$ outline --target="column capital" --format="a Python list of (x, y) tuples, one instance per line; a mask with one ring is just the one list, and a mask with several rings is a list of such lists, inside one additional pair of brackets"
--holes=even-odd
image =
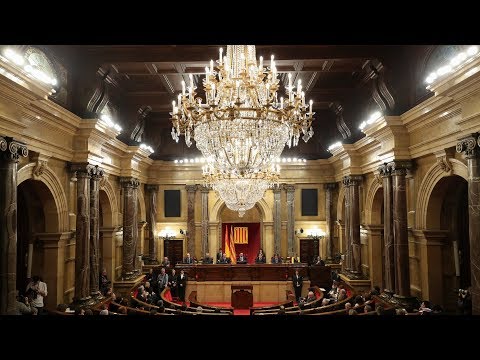
[(324, 189), (327, 190), (335, 190), (337, 186), (337, 185), (336, 181), (335, 183), (325, 183), (324, 185)]
[(185, 187), (187, 192), (196, 192), (196, 191), (198, 187), (198, 185), (196, 184), (192, 185), (186, 185)]
[(210, 188), (206, 186), (202, 185), (198, 185), (198, 187), (202, 194), (203, 193), (207, 193), (207, 195), (210, 191)]
[(276, 193), (281, 193), (282, 187), (282, 185), (278, 184), (276, 184), (272, 189), (273, 192)]
[(159, 188), (159, 185), (157, 184), (145, 184), (145, 190), (148, 192), (158, 192)]
[(342, 182), (345, 187), (359, 185), (357, 184), (363, 180), (363, 179), (362, 175), (349, 175), (343, 177)]
[(390, 168), (387, 163), (383, 163), (385, 164), (380, 165), (378, 169), (380, 177), (387, 177), (391, 175), (391, 171)]
[(388, 168), (389, 168), (392, 175), (396, 175), (405, 176), (408, 170), (409, 171), (412, 167), (412, 162), (408, 160), (403, 160), (401, 161), (392, 161), (387, 164)]
[(295, 190), (295, 185), (291, 184), (282, 184), (283, 189), (284, 189), (288, 192), (294, 192)]
[(464, 138), (460, 139), (456, 146), (456, 151), (459, 153), (465, 152), (465, 155), (467, 159), (469, 158), (473, 158), (480, 157), (480, 137), (478, 133), (473, 133), (468, 136)]
[(68, 165), (69, 171), (73, 173), (77, 177), (90, 177), (92, 174), (92, 168), (93, 166), (88, 163), (69, 163)]
[(100, 167), (97, 165), (93, 166), (91, 166), (89, 170), (89, 173), (92, 179), (93, 180), (98, 181), (102, 180), (101, 179), (104, 175), (104, 169)]
[(139, 184), (140, 184), (138, 179), (133, 177), (120, 177), (120, 182), (123, 188), (134, 188), (134, 189), (138, 188)]
[(17, 141), (10, 137), (4, 137), (0, 136), (0, 154), (2, 157), (4, 159), (16, 162), (18, 162), (20, 156), (24, 157), (28, 157), (28, 149), (26, 145), (22, 143)]

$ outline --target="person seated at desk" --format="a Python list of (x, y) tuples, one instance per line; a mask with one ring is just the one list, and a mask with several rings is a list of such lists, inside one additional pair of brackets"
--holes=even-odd
[(320, 255), (316, 257), (313, 262), (313, 265), (316, 265), (325, 266), (325, 264), (324, 260), (321, 259)]
[(242, 253), (240, 253), (238, 258), (237, 259), (237, 264), (247, 264), (247, 260), (246, 256)]
[(227, 254), (225, 253), (223, 253), (221, 258), (219, 259), (221, 260), (216, 263), (219, 264), (229, 264), (231, 263), (231, 259), (225, 255)]
[(274, 264), (281, 264), (282, 262), (282, 260), (280, 256), (278, 255), (280, 254), (274, 254), (274, 255), (271, 259), (271, 263)]
[(184, 259), (184, 263), (187, 264), (194, 264), (194, 260), (191, 256), (190, 253), (187, 253), (185, 258)]
[(202, 263), (205, 264), (213, 264), (213, 259), (210, 255), (209, 253), (206, 253), (204, 258), (203, 259)]
[(258, 254), (255, 259), (255, 263), (257, 264), (266, 263), (266, 258), (264, 254), (262, 249), (260, 249)]

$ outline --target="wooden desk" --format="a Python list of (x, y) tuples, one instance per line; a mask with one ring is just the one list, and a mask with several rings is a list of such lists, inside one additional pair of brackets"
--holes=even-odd
[(248, 309), (253, 306), (253, 285), (231, 285), (231, 307), (238, 309)]
[(175, 268), (178, 274), (182, 268), (190, 280), (197, 281), (284, 281), (290, 281), (297, 268), (305, 280), (309, 277), (309, 273), (307, 264), (222, 264), (196, 264), (192, 265), (186, 264), (177, 264)]

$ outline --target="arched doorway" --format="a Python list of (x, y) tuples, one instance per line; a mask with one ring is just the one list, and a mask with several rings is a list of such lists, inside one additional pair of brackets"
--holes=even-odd
[(443, 302), (448, 310), (455, 310), (457, 289), (462, 288), (464, 289), (471, 285), (470, 255), (469, 232), (468, 199), (468, 182), (460, 176), (455, 175), (447, 177), (443, 177), (435, 184), (428, 201), (426, 221), (426, 229), (438, 229), (446, 231), (446, 238), (442, 247), (441, 254), (441, 264), (443, 283)]
[(245, 234), (248, 238), (248, 240), (240, 240), (240, 236), (236, 237), (236, 241), (234, 245), (236, 256), (241, 252), (247, 256), (248, 263), (254, 263), (254, 260), (260, 248), (262, 248), (263, 252), (271, 256), (273, 254), (268, 254), (263, 241), (263, 221), (260, 210), (256, 204), (253, 208), (246, 211), (244, 216), (240, 218), (238, 212), (230, 210), (225, 206), (220, 210), (221, 235), (219, 241), (220, 246), (225, 252), (225, 246), (226, 232), (229, 238), (237, 232), (237, 235), (242, 234), (242, 239), (245, 239)]
[(38, 275), (45, 278), (44, 251), (42, 245), (38, 240), (36, 235), (42, 233), (53, 233), (58, 232), (58, 217), (57, 207), (53, 196), (49, 189), (43, 182), (31, 179), (27, 179), (20, 184), (17, 188), (18, 213), (17, 222), (17, 289), (23, 294), (28, 280), (33, 275)]
[(383, 290), (385, 287), (385, 263), (384, 259), (385, 253), (384, 226), (384, 192), (382, 187), (378, 187), (375, 192), (371, 203), (369, 225), (367, 226), (368, 236), (369, 234), (368, 246), (369, 254), (370, 278), (373, 286), (379, 285)]

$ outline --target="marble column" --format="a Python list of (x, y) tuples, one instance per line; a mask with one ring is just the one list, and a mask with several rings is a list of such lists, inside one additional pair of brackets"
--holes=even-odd
[(472, 315), (480, 315), (480, 137), (478, 132), (460, 140), (456, 147), (457, 152), (461, 153), (464, 152), (467, 160), (468, 172), (468, 195), (469, 217), (469, 232), (470, 254), (471, 276)]
[(187, 242), (186, 247), (188, 252), (191, 254), (192, 258), (196, 256), (195, 253), (195, 194), (197, 189), (197, 185), (186, 185), (187, 195), (187, 238), (186, 236)]
[(361, 258), (360, 226), (359, 190), (359, 184), (363, 177), (359, 176), (351, 175), (349, 178), (350, 188), (349, 192), (350, 196), (350, 237), (351, 235), (352, 272), (358, 275), (362, 275)]
[(342, 182), (344, 189), (344, 211), (345, 211), (344, 215), (345, 219), (344, 232), (345, 254), (344, 259), (345, 264), (344, 266), (344, 270), (351, 271), (352, 267), (351, 239), (350, 228), (350, 188), (349, 184), (348, 177), (343, 177)]
[(274, 253), (280, 254), (281, 250), (281, 193), (281, 187), (276, 185), (273, 189), (274, 199), (273, 219), (274, 223)]
[(156, 225), (157, 203), (157, 194), (159, 187), (158, 185), (146, 185), (146, 190), (148, 198), (149, 210), (148, 216), (149, 242), (149, 252), (148, 256), (152, 264), (157, 264), (158, 262), (157, 257), (157, 253), (155, 237)]
[(294, 230), (295, 224), (295, 213), (294, 209), (295, 189), (295, 185), (283, 185), (286, 191), (287, 199), (287, 236), (288, 256), (297, 256), (295, 249), (295, 241), (294, 243), (295, 236)]
[(138, 179), (131, 177), (122, 177), (120, 180), (123, 190), (124, 207), (123, 212), (123, 254), (122, 275), (122, 279), (127, 280), (133, 279), (138, 275), (135, 269), (135, 262), (136, 244), (138, 240), (138, 228), (137, 224), (138, 210), (138, 189), (139, 183)]
[(333, 193), (336, 188), (337, 184), (335, 183), (328, 183), (324, 185), (326, 193), (325, 209), (326, 219), (326, 233), (325, 237), (326, 241), (326, 260), (330, 263), (333, 259), (333, 241), (334, 229), (333, 206)]
[(29, 154), (26, 146), (16, 141), (9, 137), (0, 137), (0, 208), (3, 212), (0, 216), (0, 315), (14, 314), (17, 308), (16, 303), (16, 282), (17, 260), (17, 164), (20, 156), (25, 157)]
[(410, 284), (409, 261), (408, 235), (407, 220), (406, 175), (407, 169), (411, 168), (411, 162), (407, 161), (396, 161), (387, 163), (391, 170), (392, 178), (393, 206), (393, 224), (395, 255), (395, 293), (397, 296), (410, 297)]
[(384, 208), (384, 284), (385, 290), (389, 293), (394, 293), (396, 289), (395, 278), (395, 258), (393, 226), (393, 192), (391, 170), (387, 164), (384, 164), (379, 167), (379, 171), (382, 178), (383, 184)]
[(91, 168), (90, 173), (91, 177), (90, 182), (90, 293), (92, 297), (97, 297), (101, 296), (99, 289), (100, 270), (99, 269), (99, 252), (100, 254), (99, 243), (100, 230), (99, 221), (99, 182), (104, 174), (104, 170), (96, 166)]
[(71, 171), (75, 172), (77, 180), (77, 189), (76, 193), (77, 201), (76, 232), (75, 255), (75, 284), (74, 303), (88, 303), (91, 301), (90, 290), (90, 246), (91, 242), (90, 235), (90, 212), (91, 208), (90, 201), (90, 183), (92, 170), (92, 166), (87, 163), (75, 163), (70, 166)]
[[(206, 254), (210, 252), (209, 249), (208, 229), (209, 225), (208, 199), (209, 192), (209, 188), (204, 186), (200, 186), (201, 196), (201, 206), (202, 210), (201, 214), (202, 218), (201, 225), (201, 232), (202, 236), (201, 240), (202, 248), (202, 257), (204, 258)], [(212, 258), (215, 254), (211, 254)]]

